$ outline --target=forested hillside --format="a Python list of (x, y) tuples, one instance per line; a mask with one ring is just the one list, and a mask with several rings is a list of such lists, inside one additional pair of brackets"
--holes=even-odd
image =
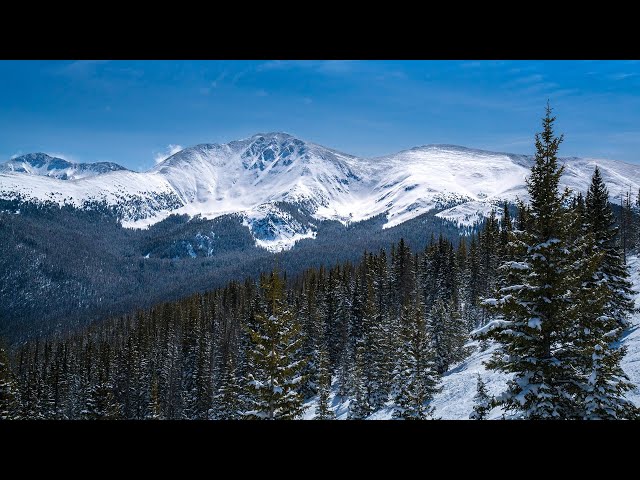
[[(122, 228), (117, 213), (103, 204), (84, 209), (48, 203), (42, 204), (0, 200), (0, 335), (13, 342), (53, 332), (63, 332), (72, 327), (130, 312), (221, 286), (234, 279), (254, 278), (273, 267), (276, 255), (257, 246), (249, 230), (237, 215), (226, 215), (211, 220), (174, 215), (144, 230)], [(450, 239), (458, 238), (460, 231), (455, 224), (429, 213), (390, 229), (381, 229), (385, 219), (381, 217), (346, 226), (336, 221), (317, 222), (317, 237), (313, 240), (301, 240), (290, 250), (277, 254), (278, 264), (292, 276), (311, 266), (329, 265), (346, 260), (356, 260), (365, 248), (376, 249), (388, 246), (402, 236), (415, 248), (424, 248), (431, 234), (441, 234)]]

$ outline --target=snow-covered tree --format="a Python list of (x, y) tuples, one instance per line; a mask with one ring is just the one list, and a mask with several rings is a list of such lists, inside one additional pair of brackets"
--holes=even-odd
[(484, 303), (498, 317), (476, 332), (476, 337), (495, 340), (500, 346), (487, 364), (488, 368), (513, 374), (505, 392), (496, 398), (496, 404), (525, 418), (566, 418), (573, 411), (571, 386), (575, 373), (567, 358), (569, 346), (566, 337), (568, 317), (567, 313), (574, 300), (571, 295), (575, 288), (577, 272), (572, 263), (572, 256), (567, 244), (569, 221), (568, 214), (563, 205), (569, 192), (559, 192), (559, 181), (564, 168), (558, 165), (557, 152), (563, 137), (554, 136), (551, 109), (548, 105), (541, 134), (536, 134), (536, 148), (535, 163), (527, 182), (530, 199), (530, 210), (527, 215), (525, 229), (512, 232), (515, 260), (506, 260), (500, 267), (503, 277), (496, 298), (486, 299)]
[(365, 419), (368, 415), (372, 413), (365, 381), (365, 371), (366, 367), (365, 360), (365, 353), (364, 342), (359, 341), (356, 346), (351, 376), (352, 388), (348, 417), (350, 419)]
[(469, 417), (471, 420), (485, 420), (492, 407), (492, 398), (488, 395), (485, 382), (484, 383), (479, 373), (477, 376), (477, 384), (476, 393), (474, 397), (474, 405), (473, 410)]
[(316, 414), (315, 418), (319, 420), (335, 419), (335, 412), (330, 408), (329, 401), (329, 397), (331, 389), (331, 373), (329, 367), (329, 355), (325, 348), (321, 348), (319, 352), (318, 361), (319, 361), (318, 380), (318, 402), (315, 413)]
[(0, 420), (5, 420), (14, 419), (17, 412), (17, 401), (14, 383), (9, 364), (8, 356), (2, 345), (0, 345)]
[(593, 234), (594, 248), (604, 253), (596, 274), (598, 281), (606, 283), (610, 293), (608, 297), (606, 308), (610, 315), (614, 317), (621, 327), (625, 328), (629, 326), (628, 317), (634, 308), (633, 293), (622, 249), (619, 243), (619, 229), (609, 201), (609, 193), (598, 168), (596, 166), (586, 198), (585, 210), (587, 232)]
[(209, 413), (210, 418), (216, 420), (232, 420), (240, 418), (241, 406), (241, 388), (236, 375), (236, 368), (229, 357), (220, 367), (221, 370), (218, 375), (217, 389), (213, 397), (213, 406)]
[(468, 332), (464, 321), (459, 314), (452, 301), (445, 303), (442, 299), (437, 299), (428, 315), (426, 330), (433, 350), (433, 358), (437, 372), (441, 375), (448, 370), (451, 365), (463, 360), (468, 354), (468, 349), (464, 346), (468, 339)]
[(121, 418), (121, 406), (116, 397), (116, 393), (113, 378), (112, 351), (108, 343), (100, 344), (96, 364), (96, 370), (92, 384), (89, 388), (84, 410), (82, 412), (83, 419), (96, 420), (115, 420)]
[(245, 418), (266, 419), (295, 419), (303, 413), (303, 399), (298, 390), (302, 378), (300, 373), (306, 360), (297, 357), (302, 343), (299, 324), (295, 322), (293, 316), (284, 301), (284, 282), (277, 271), (273, 271), (269, 277), (262, 285), (267, 305), (267, 314), (259, 313), (255, 316), (257, 329), (248, 329), (253, 348), (249, 353), (251, 364), (246, 378), (248, 409), (244, 412)]
[(499, 347), (487, 364), (489, 368), (513, 374), (505, 392), (496, 398), (494, 404), (527, 419), (629, 418), (635, 415), (635, 409), (623, 396), (631, 387), (619, 363), (625, 351), (617, 346), (629, 307), (625, 267), (615, 252), (615, 230), (608, 207), (606, 191), (597, 170), (584, 207), (580, 197), (574, 199), (572, 209), (566, 206), (568, 192), (559, 193), (559, 180), (563, 170), (557, 163), (557, 151), (562, 138), (554, 136), (551, 110), (548, 106), (541, 134), (536, 135), (536, 160), (527, 182), (531, 202), (529, 208), (520, 208), (519, 230), (511, 231), (513, 258), (503, 261), (497, 296), (484, 302), (498, 317), (475, 333), (476, 338), (496, 340)]
[(151, 389), (149, 395), (149, 403), (147, 409), (146, 420), (160, 420), (164, 419), (160, 402), (160, 399), (157, 374), (152, 377)]
[(626, 347), (620, 347), (619, 342), (628, 322), (627, 317), (633, 310), (630, 284), (627, 271), (621, 253), (615, 243), (617, 231), (608, 199), (608, 192), (596, 167), (587, 197), (586, 210), (582, 211), (578, 202), (576, 220), (582, 224), (583, 235), (576, 240), (575, 251), (575, 263), (582, 273), (575, 301), (569, 313), (571, 321), (568, 336), (571, 340), (572, 364), (578, 374), (573, 383), (575, 390), (573, 419), (610, 419), (633, 418), (639, 411), (625, 397), (626, 393), (634, 388), (619, 364), (626, 352)]
[(417, 304), (403, 307), (400, 323), (400, 343), (397, 355), (397, 363), (394, 373), (394, 418), (409, 419), (426, 419), (432, 415), (434, 408), (428, 404), (435, 394), (440, 390), (437, 385), (439, 377), (434, 360), (434, 352), (427, 334), (422, 305), (418, 302)]

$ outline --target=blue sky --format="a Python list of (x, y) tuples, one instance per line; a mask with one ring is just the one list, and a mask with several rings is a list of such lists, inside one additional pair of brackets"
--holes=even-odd
[(533, 134), (539, 130), (545, 103), (549, 98), (558, 116), (557, 129), (566, 136), (560, 154), (623, 160), (640, 163), (640, 61), (464, 61), (0, 61), (0, 161), (17, 154), (42, 151), (76, 161), (114, 161), (136, 170), (146, 170), (173, 149), (203, 143), (218, 143), (247, 137), (259, 132), (286, 131), (304, 139), (358, 155), (377, 156), (428, 143), (446, 143), (516, 153), (533, 153)]

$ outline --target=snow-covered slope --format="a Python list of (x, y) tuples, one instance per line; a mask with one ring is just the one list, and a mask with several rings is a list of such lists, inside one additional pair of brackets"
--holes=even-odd
[(49, 201), (81, 207), (88, 202), (105, 202), (116, 207), (123, 217), (131, 221), (143, 219), (154, 218), (159, 214), (179, 208), (182, 204), (169, 183), (162, 177), (156, 174), (134, 172), (126, 170), (121, 170), (75, 180), (64, 180), (43, 176), (12, 172), (0, 173), (0, 198), (20, 198), (26, 200)]
[[(338, 220), (344, 223), (361, 221), (380, 214), (386, 215), (387, 221), (383, 228), (392, 227), (429, 211), (462, 225), (471, 225), (486, 216), (494, 206), (504, 200), (526, 199), (525, 179), (533, 162), (532, 157), (483, 151), (448, 145), (427, 145), (383, 157), (368, 159), (360, 158), (298, 139), (285, 133), (268, 133), (225, 144), (204, 144), (182, 150), (147, 172), (112, 171), (88, 176), (78, 166), (62, 168), (64, 160), (26, 156), (6, 163), (0, 169), (0, 198), (19, 196), (28, 199), (47, 199), (81, 205), (86, 201), (101, 200), (117, 205), (123, 216), (123, 225), (130, 227), (143, 227), (159, 221), (173, 213), (204, 216), (210, 218), (230, 213), (240, 213), (259, 244), (273, 250), (288, 248), (299, 238), (311, 238), (316, 234), (312, 218)], [(569, 158), (562, 161), (567, 166), (561, 183), (575, 190), (585, 191), (596, 164), (600, 166), (613, 198), (629, 190), (636, 192), (640, 186), (640, 166), (616, 161)], [(284, 201), (308, 217), (305, 222), (282, 207)], [(50, 176), (68, 179), (62, 181)]]
[[(434, 417), (444, 419), (468, 419), (474, 404), (473, 398), (476, 393), (477, 377), (478, 373), (486, 383), (488, 395), (496, 395), (502, 392), (506, 387), (507, 375), (488, 370), (483, 365), (495, 349), (495, 344), (484, 351), (479, 351), (478, 342), (474, 341), (468, 345), (474, 347), (474, 353), (465, 360), (445, 373), (441, 381), (442, 391), (436, 395), (432, 403), (435, 408)], [(627, 347), (627, 353), (623, 359), (622, 364), (623, 369), (628, 375), (631, 382), (637, 386), (636, 390), (627, 394), (627, 398), (640, 408), (640, 314), (636, 314), (632, 319), (632, 326), (627, 332), (622, 341), (623, 345)], [(636, 307), (640, 308), (640, 257), (633, 256), (628, 259), (628, 263), (634, 290), (636, 291)], [(336, 395), (337, 388), (333, 388), (330, 397), (330, 404), (335, 413), (337, 419), (346, 419), (349, 411), (349, 400)], [(371, 414), (367, 419), (374, 420), (391, 419), (393, 411), (391, 405)], [(313, 398), (306, 403), (306, 409), (303, 419), (314, 419), (317, 398)], [(489, 415), (490, 419), (502, 418), (502, 411), (496, 407)]]
[(75, 180), (94, 176), (113, 171), (122, 171), (127, 169), (115, 163), (107, 162), (85, 163), (77, 163), (68, 161), (57, 157), (53, 157), (44, 153), (32, 153), (14, 158), (4, 163), (0, 164), (0, 172), (7, 173), (11, 172), (50, 177), (62, 180)]

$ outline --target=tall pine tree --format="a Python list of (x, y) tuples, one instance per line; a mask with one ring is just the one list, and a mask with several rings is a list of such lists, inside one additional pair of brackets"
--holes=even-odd
[(17, 401), (13, 377), (10, 369), (8, 356), (2, 344), (0, 344), (0, 420), (5, 420), (14, 419), (17, 413)]
[(619, 243), (619, 229), (609, 201), (608, 191), (598, 168), (596, 166), (586, 198), (586, 222), (587, 231), (593, 235), (596, 249), (603, 252), (603, 258), (596, 274), (599, 281), (606, 283), (610, 292), (607, 309), (610, 313), (622, 327), (628, 327), (628, 315), (634, 308), (632, 288), (624, 258), (624, 254)]
[(302, 343), (299, 324), (295, 322), (292, 314), (284, 300), (284, 282), (277, 271), (273, 271), (269, 277), (262, 285), (267, 306), (267, 313), (258, 313), (255, 317), (257, 328), (248, 330), (254, 348), (250, 352), (251, 367), (246, 379), (249, 408), (245, 413), (246, 418), (265, 419), (295, 419), (303, 413), (302, 397), (298, 390), (302, 380), (301, 371), (305, 364), (305, 360), (297, 357)]
[(570, 251), (567, 247), (568, 216), (563, 204), (569, 194), (559, 192), (559, 182), (563, 169), (558, 163), (557, 152), (563, 136), (556, 137), (552, 128), (555, 118), (551, 114), (551, 108), (547, 105), (542, 132), (536, 135), (536, 148), (535, 163), (527, 182), (530, 204), (526, 228), (515, 232), (518, 248), (514, 253), (517, 260), (506, 260), (500, 268), (508, 281), (500, 286), (496, 297), (484, 302), (498, 317), (476, 333), (480, 339), (494, 339), (500, 346), (487, 364), (488, 368), (513, 374), (505, 392), (495, 399), (497, 404), (521, 417), (533, 419), (544, 418), (566, 418), (572, 411), (570, 386), (575, 374), (565, 356), (569, 347), (565, 338), (567, 314), (573, 300), (567, 292), (574, 290), (576, 273), (572, 264)]
[(397, 363), (394, 373), (394, 418), (422, 420), (429, 418), (433, 413), (434, 408), (428, 404), (436, 393), (441, 390), (437, 387), (439, 376), (434, 360), (435, 354), (431, 346), (430, 340), (427, 334), (422, 305), (417, 301), (416, 304), (403, 306), (400, 331), (400, 343), (397, 355)]

